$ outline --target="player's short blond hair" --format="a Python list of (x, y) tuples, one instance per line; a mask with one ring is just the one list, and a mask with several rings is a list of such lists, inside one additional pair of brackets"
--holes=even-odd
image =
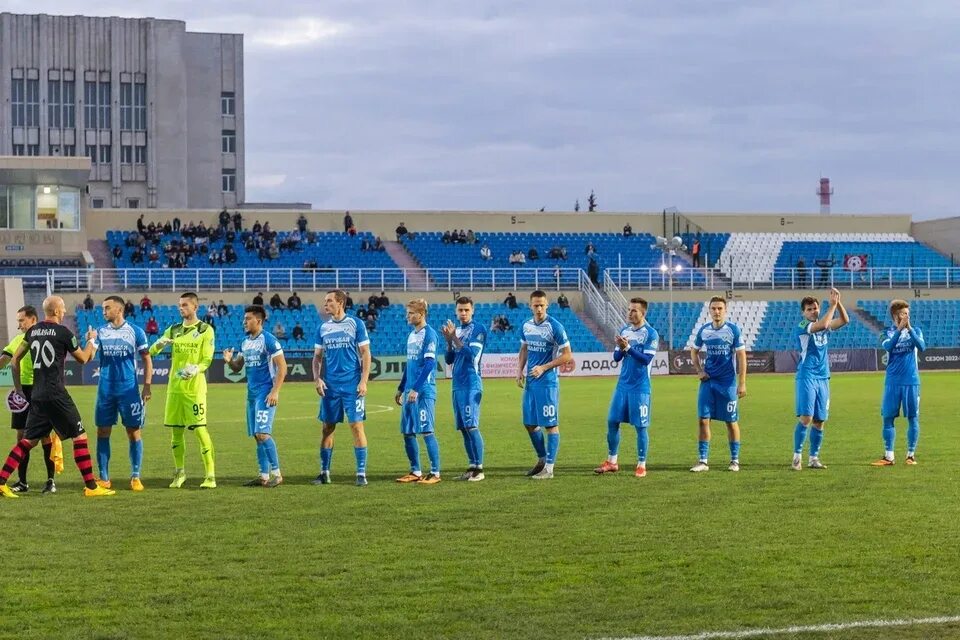
[(909, 303), (907, 301), (900, 299), (895, 299), (891, 301), (889, 309), (890, 314), (892, 319), (896, 319), (899, 312), (910, 307)]
[(427, 315), (428, 305), (427, 301), (422, 298), (411, 299), (406, 305), (406, 308), (415, 312), (423, 314), (425, 316)]

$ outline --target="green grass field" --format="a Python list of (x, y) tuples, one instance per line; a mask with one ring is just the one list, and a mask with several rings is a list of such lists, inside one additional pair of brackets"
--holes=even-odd
[[(37, 491), (0, 503), (0, 518), (6, 537), (0, 586), (0, 638), (63, 638), (584, 638), (678, 634), (876, 619), (957, 615), (960, 611), (960, 487), (956, 462), (957, 373), (925, 374), (918, 467), (870, 468), (881, 452), (879, 409), (881, 375), (842, 375), (834, 377), (832, 411), (822, 454), (828, 470), (791, 472), (793, 385), (791, 376), (752, 376), (741, 408), (742, 472), (728, 473), (725, 429), (715, 428), (711, 472), (697, 475), (687, 471), (696, 458), (695, 378), (655, 378), (649, 476), (639, 481), (628, 472), (596, 478), (591, 471), (605, 456), (605, 414), (614, 379), (566, 379), (561, 390), (561, 445), (555, 480), (537, 483), (522, 476), (535, 459), (519, 418), (519, 390), (508, 380), (487, 381), (483, 410), (488, 480), (477, 484), (453, 481), (465, 465), (462, 442), (451, 426), (448, 384), (440, 383), (437, 419), (446, 481), (436, 486), (399, 486), (392, 480), (407, 470), (390, 383), (372, 383), (368, 403), (369, 487), (354, 487), (352, 446), (345, 426), (334, 457), (335, 485), (319, 487), (308, 484), (318, 471), (317, 401), (311, 385), (285, 386), (275, 429), (286, 485), (274, 490), (238, 486), (255, 475), (255, 449), (244, 433), (244, 386), (211, 386), (209, 404), (220, 488), (200, 492), (202, 471), (195, 438), (188, 436), (186, 489), (166, 489), (172, 469), (168, 433), (160, 424), (164, 390), (156, 388), (145, 438), (144, 494), (127, 491), (128, 452), (123, 433), (114, 433), (112, 475), (120, 489), (113, 499), (82, 499), (78, 473), (69, 456), (57, 496), (41, 497)], [(793, 638), (960, 637), (960, 625), (944, 625), (789, 636)], [(634, 430), (625, 425), (620, 459), (629, 470), (635, 458)], [(72, 389), (82, 411), (92, 422), (94, 388)], [(34, 490), (39, 488), (43, 465), (37, 460), (30, 466)], [(904, 458), (905, 425), (898, 420), (898, 462)]]

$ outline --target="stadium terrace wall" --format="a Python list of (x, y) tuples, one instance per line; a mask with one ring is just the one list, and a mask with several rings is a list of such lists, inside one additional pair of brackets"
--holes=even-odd
[[(629, 223), (635, 233), (663, 234), (663, 217), (661, 212), (608, 212), (598, 213), (507, 211), (361, 211), (350, 211), (355, 224), (359, 230), (368, 230), (389, 240), (395, 239), (394, 230), (402, 220), (412, 232), (462, 228), (477, 231), (528, 232), (560, 231), (565, 232), (621, 232), (624, 225)], [(730, 214), (684, 214), (685, 218), (709, 232), (803, 232), (834, 233), (867, 231), (879, 233), (909, 233), (912, 229), (910, 215)], [(88, 211), (83, 225), (91, 239), (104, 238), (109, 229), (134, 229), (138, 216), (144, 214), (146, 222), (154, 221), (160, 223), (178, 216), (184, 224), (190, 221), (216, 224), (217, 210), (98, 209)], [(246, 225), (251, 226), (255, 220), (269, 221), (276, 230), (294, 229), (296, 220), (302, 213), (308, 218), (311, 230), (320, 231), (342, 231), (344, 211), (263, 210), (241, 209)]]
[[(676, 302), (705, 302), (713, 295), (723, 295), (730, 300), (759, 301), (798, 301), (803, 297), (812, 293), (818, 293), (826, 298), (827, 293), (825, 289), (772, 290), (768, 289), (737, 289), (732, 291), (718, 290), (714, 291), (704, 290), (692, 290), (674, 289), (672, 299)], [(840, 287), (845, 305), (853, 309), (856, 300), (887, 300), (900, 299), (909, 300), (937, 299), (950, 300), (960, 298), (960, 289), (861, 289), (851, 290)], [(622, 290), (623, 295), (628, 299), (634, 296), (640, 296), (652, 303), (665, 304), (670, 298), (670, 291), (654, 290)]]
[(911, 234), (920, 241), (932, 247), (944, 255), (953, 257), (955, 265), (960, 263), (960, 217), (948, 218), (914, 223), (911, 227)]

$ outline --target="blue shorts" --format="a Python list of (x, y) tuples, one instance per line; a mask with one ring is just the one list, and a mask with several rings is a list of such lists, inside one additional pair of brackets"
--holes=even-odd
[(365, 421), (365, 397), (358, 395), (355, 389), (351, 391), (334, 391), (328, 387), (324, 395), (321, 399), (318, 419), (325, 424), (336, 424), (343, 422), (345, 414), (349, 424)]
[(266, 401), (269, 391), (250, 396), (248, 393), (247, 402), (247, 435), (252, 437), (257, 434), (272, 434), (272, 429), (277, 406), (268, 406)]
[(919, 417), (920, 397), (920, 385), (885, 385), (882, 402), (881, 417), (898, 417), (902, 411), (904, 417), (909, 418)]
[(558, 426), (559, 390), (557, 386), (544, 387), (531, 385), (529, 381), (523, 391), (522, 404), (523, 424), (527, 426), (554, 427)]
[(142, 429), (145, 424), (145, 407), (138, 388), (134, 387), (126, 391), (114, 394), (102, 393), (98, 390), (95, 408), (95, 423), (98, 428), (106, 428), (114, 426), (117, 422), (118, 413), (123, 426), (127, 428)]
[(453, 410), (456, 429), (461, 430), (471, 428), (478, 428), (480, 419), (480, 404), (482, 396), (482, 390), (453, 390), (452, 394), (453, 400)]
[(401, 419), (400, 430), (403, 435), (412, 435), (430, 433), (434, 431), (435, 408), (435, 398), (424, 398), (420, 397), (416, 402), (411, 403), (406, 401), (406, 394), (404, 394), (401, 412)]
[(624, 390), (617, 386), (612, 397), (608, 413), (608, 422), (629, 423), (638, 428), (648, 428), (650, 423), (650, 394), (637, 391)]
[(705, 381), (701, 381), (698, 394), (698, 417), (705, 419), (711, 419), (730, 423), (738, 421), (738, 399), (735, 382), (720, 382), (709, 379)]
[(824, 422), (828, 420), (830, 401), (830, 392), (829, 379), (798, 379), (795, 382), (796, 416), (811, 416), (815, 422)]

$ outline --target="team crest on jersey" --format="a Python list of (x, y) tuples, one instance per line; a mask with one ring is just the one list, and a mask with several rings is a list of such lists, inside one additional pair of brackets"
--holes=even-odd
[(191, 335), (191, 337), (195, 339), (199, 337), (199, 335), (200, 335), (198, 331), (194, 331)]

